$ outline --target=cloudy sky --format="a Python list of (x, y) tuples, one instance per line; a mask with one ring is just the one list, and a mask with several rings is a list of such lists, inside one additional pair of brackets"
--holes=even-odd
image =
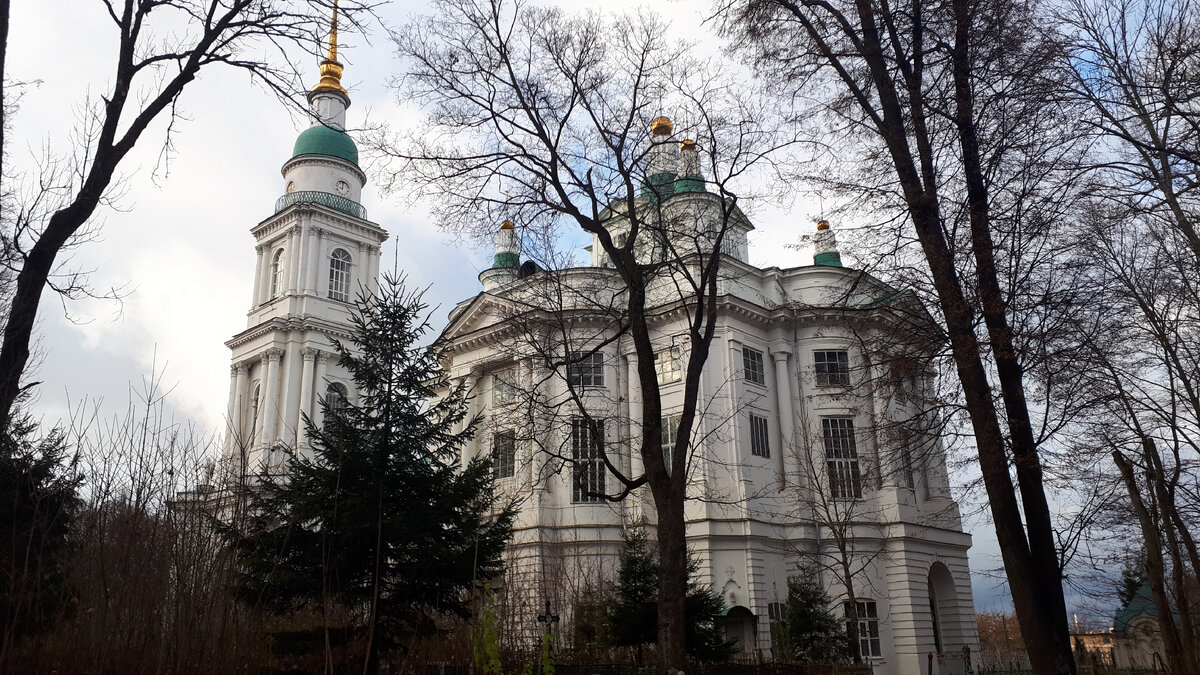
[[(279, 170), (307, 121), (252, 84), (243, 72), (217, 69), (191, 84), (182, 98), (168, 165), (161, 163), (165, 124), (152, 128), (120, 169), (125, 181), (112, 207), (99, 212), (93, 239), (72, 252), (68, 267), (87, 271), (94, 290), (118, 289), (121, 300), (82, 300), (65, 303), (48, 293), (39, 315), (39, 336), (44, 357), (35, 378), (42, 383), (34, 409), (48, 424), (67, 417), (70, 410), (98, 402), (107, 415), (118, 414), (152, 374), (159, 376), (178, 421), (190, 420), (210, 430), (222, 429), (229, 384), (229, 352), (223, 342), (246, 327), (255, 257), (250, 227), (269, 215), (284, 186)], [(72, 151), (79, 120), (109, 87), (115, 34), (98, 0), (19, 0), (13, 4), (7, 57), (9, 78), (29, 82), (9, 135), (10, 163), (30, 171)], [(431, 287), (427, 299), (441, 308), (436, 315), (440, 322), (454, 303), (478, 292), (477, 273), (489, 263), (491, 251), (472, 242), (460, 242), (430, 226), (421, 206), (381, 197), (368, 186), (362, 199), (370, 217), (392, 235), (382, 251), (385, 266), (398, 265), (415, 285)], [(385, 84), (398, 68), (388, 42), (377, 28), (372, 35), (341, 34), (344, 82), (351, 92), (350, 126), (369, 119), (404, 125), (412, 119)], [(757, 266), (811, 264), (811, 251), (791, 246), (809, 229), (819, 209), (815, 201), (801, 198), (784, 210), (770, 205), (750, 205), (757, 230), (751, 238), (750, 258)], [(670, 12), (674, 28), (681, 37), (703, 35), (702, 12), (708, 3), (659, 3), (655, 9)], [(967, 526), (976, 534), (971, 565), (978, 571), (999, 566), (991, 526), (976, 517)], [(995, 580), (976, 574), (975, 591), (981, 609), (1001, 609), (1007, 604)], [(425, 4), (403, 0), (383, 7), (383, 18), (395, 27)], [(311, 62), (311, 82), (317, 81), (316, 58), (296, 55)], [(720, 45), (709, 38), (702, 45), (715, 51)], [(610, 10), (616, 2), (594, 3)]]

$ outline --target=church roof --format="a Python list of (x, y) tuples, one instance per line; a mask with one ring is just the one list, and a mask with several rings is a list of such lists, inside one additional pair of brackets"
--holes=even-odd
[(1123, 631), (1138, 617), (1143, 614), (1153, 617), (1157, 617), (1157, 609), (1153, 599), (1149, 581), (1145, 581), (1139, 587), (1131, 599), (1115, 616), (1113, 626), (1114, 631)]
[(358, 150), (352, 139), (345, 132), (321, 124), (317, 124), (304, 131), (298, 136), (294, 146), (293, 158), (305, 155), (323, 155), (335, 157), (358, 165)]

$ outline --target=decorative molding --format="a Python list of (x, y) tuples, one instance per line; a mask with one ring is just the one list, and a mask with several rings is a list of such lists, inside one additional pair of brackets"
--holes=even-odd
[(312, 361), (323, 356), (323, 352), (317, 348), (311, 347), (304, 347), (301, 351), (302, 359), (305, 361)]
[(279, 348), (270, 348), (263, 353), (264, 360), (277, 361), (281, 360), (284, 354), (284, 350)]

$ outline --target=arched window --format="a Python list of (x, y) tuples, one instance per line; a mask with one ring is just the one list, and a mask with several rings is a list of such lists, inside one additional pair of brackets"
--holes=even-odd
[(337, 247), (330, 256), (329, 280), (329, 287), (328, 294), (330, 299), (345, 302), (349, 301), (351, 270), (351, 255), (343, 249)]
[(340, 410), (341, 411), (348, 407), (348, 391), (345, 385), (337, 382), (333, 382), (328, 385), (325, 395), (324, 404), (325, 402), (324, 413), (323, 426), (327, 426)]
[(271, 267), (270, 298), (278, 297), (282, 290), (284, 269), (283, 268), (283, 258), (284, 252), (282, 248), (276, 251), (272, 259)]

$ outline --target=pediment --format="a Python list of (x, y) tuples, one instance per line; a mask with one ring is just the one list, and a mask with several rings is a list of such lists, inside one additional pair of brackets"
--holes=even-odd
[(476, 296), (464, 306), (460, 306), (452, 313), (450, 322), (440, 335), (439, 340), (451, 343), (455, 350), (484, 339), (495, 332), (495, 329), (503, 328), (507, 318), (511, 317), (523, 310), (516, 303), (501, 297), (484, 292)]

